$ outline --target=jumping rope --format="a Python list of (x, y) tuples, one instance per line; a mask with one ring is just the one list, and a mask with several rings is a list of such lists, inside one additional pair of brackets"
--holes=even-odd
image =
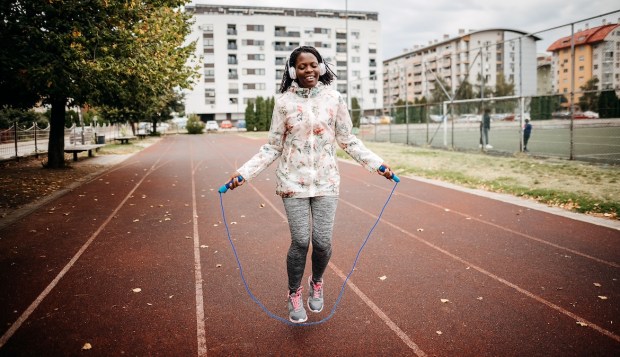
[[(244, 275), (242, 265), (240, 261), (234, 244), (232, 240), (225, 213), (222, 196), (231, 186), (232, 181), (220, 187), (219, 191), (220, 203), (223, 221), (226, 229), (228, 239), (240, 271), (240, 275), (246, 291), (252, 300), (270, 317), (276, 320), (292, 326), (309, 326), (321, 324), (332, 318), (343, 295), (347, 283), (355, 268), (360, 256), (372, 233), (379, 222), (400, 180), (398, 176), (392, 173), (392, 178), (395, 182), (393, 187), (375, 222), (357, 253), (351, 269), (341, 287), (340, 292), (333, 307), (328, 316), (318, 321), (297, 323), (291, 321), (274, 314), (266, 308), (260, 300), (254, 296), (248, 285)], [(381, 166), (380, 171), (385, 172), (385, 167)], [(243, 180), (243, 176), (238, 176), (239, 181)]]

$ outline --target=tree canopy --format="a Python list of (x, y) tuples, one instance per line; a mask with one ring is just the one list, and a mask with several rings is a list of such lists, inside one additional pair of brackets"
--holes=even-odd
[(0, 105), (27, 108), (39, 103), (51, 105), (51, 127), (48, 151), (48, 166), (54, 168), (64, 166), (64, 115), (66, 106), (80, 105), (101, 106), (127, 114), (131, 119), (140, 116), (149, 118), (151, 113), (161, 113), (173, 89), (190, 86), (195, 69), (186, 65), (193, 52), (193, 44), (184, 44), (185, 39), (190, 30), (189, 16), (179, 9), (189, 0), (130, 0), (126, 1), (100, 0), (85, 1), (81, 0), (0, 0), (0, 45), (3, 49), (0, 53)]

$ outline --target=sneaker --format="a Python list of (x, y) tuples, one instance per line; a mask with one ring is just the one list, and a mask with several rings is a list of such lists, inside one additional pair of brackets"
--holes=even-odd
[(323, 296), (323, 281), (316, 283), (312, 282), (312, 277), (310, 276), (308, 281), (309, 287), (309, 295), (307, 303), (309, 309), (313, 312), (317, 313), (322, 311), (324, 303)]
[(289, 294), (288, 298), (289, 320), (294, 323), (304, 323), (307, 319), (307, 315), (305, 310), (303, 306), (302, 287), (299, 287), (296, 292)]
[(494, 148), (493, 147), (493, 146), (489, 144), (488, 144), (484, 147), (488, 149)]

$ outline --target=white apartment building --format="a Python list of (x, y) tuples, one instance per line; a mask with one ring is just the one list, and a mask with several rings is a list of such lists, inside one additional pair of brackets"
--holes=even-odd
[(411, 50), (383, 62), (383, 83), (384, 105), (389, 106), (394, 104), (400, 99), (412, 102), (416, 99), (431, 98), (431, 94), (437, 84), (437, 78), (441, 78), (451, 89), (451, 97), (465, 78), (478, 89), (483, 78), (487, 90), (494, 89), (497, 82), (498, 73), (503, 73), (506, 83), (514, 83), (515, 95), (535, 95), (537, 88), (537, 64), (536, 41), (541, 40), (534, 36), (524, 36), (526, 33), (520, 31), (504, 29), (489, 29), (478, 31), (459, 30), (459, 35), (454, 38), (444, 35), (443, 40), (430, 41), (427, 46), (416, 46)]
[(382, 108), (382, 88), (361, 85), (364, 80), (374, 76), (381, 82), (382, 71), (380, 23), (376, 12), (263, 7), (195, 4), (185, 8), (193, 15), (195, 21), (189, 41), (196, 41), (196, 54), (202, 58), (202, 70), (200, 79), (193, 89), (185, 93), (186, 114), (199, 114), (203, 120), (234, 120), (243, 118), (247, 103), (259, 96), (266, 97), (278, 96), (286, 61), (292, 50), (301, 45), (315, 46), (339, 78), (332, 83), (346, 98), (350, 92), (366, 108)]

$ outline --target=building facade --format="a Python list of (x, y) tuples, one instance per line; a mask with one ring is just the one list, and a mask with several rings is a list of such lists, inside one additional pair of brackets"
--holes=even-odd
[(199, 114), (203, 120), (229, 120), (242, 119), (248, 103), (258, 97), (266, 98), (278, 95), (286, 62), (291, 52), (298, 46), (307, 45), (316, 47), (338, 78), (331, 84), (347, 98), (349, 93), (359, 97), (358, 101), (366, 107), (383, 107), (381, 88), (355, 86), (354, 79), (361, 83), (364, 78), (376, 77), (380, 81), (382, 72), (379, 13), (371, 12), (262, 7), (210, 5), (196, 4), (185, 8), (195, 17), (190, 41), (196, 41), (196, 54), (202, 58), (202, 74), (193, 89), (185, 93), (186, 114)]
[(399, 100), (412, 102), (416, 99), (431, 99), (431, 94), (442, 80), (450, 89), (449, 93), (452, 97), (461, 83), (466, 80), (475, 87), (490, 91), (495, 88), (499, 74), (503, 75), (505, 82), (514, 84), (514, 95), (535, 95), (537, 90), (536, 73), (536, 42), (540, 38), (533, 36), (525, 36), (524, 32), (505, 29), (490, 29), (481, 31), (471, 31), (459, 30), (459, 35), (454, 38), (444, 35), (443, 40), (432, 41), (426, 46), (416, 46), (409, 51), (383, 62), (383, 101), (386, 106), (395, 105)]
[[(552, 43), (547, 50), (552, 53), (553, 63), (553, 80), (559, 94), (563, 94), (568, 101), (565, 105), (570, 106), (571, 97), (570, 93), (574, 91), (574, 103), (578, 102), (582, 92), (580, 88), (593, 78), (598, 78), (597, 89), (607, 90), (611, 89), (620, 90), (620, 24), (605, 24), (601, 26), (576, 31), (574, 35), (561, 38)], [(573, 47), (574, 49), (574, 66), (573, 63)]]

